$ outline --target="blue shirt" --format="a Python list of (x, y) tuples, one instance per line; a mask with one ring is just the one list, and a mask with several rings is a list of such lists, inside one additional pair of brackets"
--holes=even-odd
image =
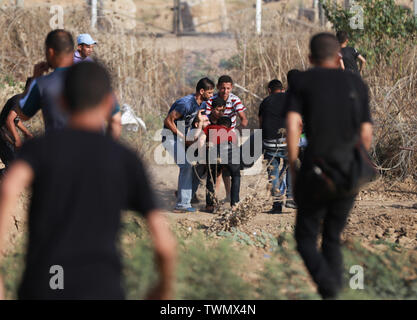
[(201, 106), (196, 102), (195, 94), (191, 94), (176, 100), (169, 110), (168, 114), (175, 110), (182, 115), (179, 119), (175, 120), (175, 125), (179, 121), (185, 121), (185, 134), (191, 126), (191, 125), (199, 110), (204, 108), (203, 103)]
[[(61, 129), (66, 127), (68, 120), (68, 115), (62, 107), (61, 102), (62, 88), (65, 77), (65, 74), (68, 68), (57, 68), (51, 73), (47, 75), (39, 77), (33, 80), (25, 97), (19, 101), (19, 105), (23, 114), (30, 118), (34, 116), (41, 108), (42, 110), (46, 132), (52, 129)], [(116, 101), (112, 114), (113, 115), (120, 111), (120, 106)]]

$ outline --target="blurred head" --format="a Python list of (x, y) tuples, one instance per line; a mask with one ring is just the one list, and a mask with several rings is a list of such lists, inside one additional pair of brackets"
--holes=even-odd
[(339, 54), (340, 50), (340, 45), (335, 35), (329, 33), (323, 32), (325, 33), (320, 33), (313, 36), (310, 42), (310, 54), (309, 58), (311, 63), (315, 66), (318, 66), (328, 68), (339, 68), (340, 64), (340, 58)]
[(207, 101), (213, 96), (214, 92), (214, 88), (215, 86), (213, 81), (212, 81), (208, 78), (201, 78), (197, 84), (196, 89), (196, 93), (200, 95), (203, 101)]
[(218, 92), (218, 96), (227, 101), (227, 100), (229, 96), (232, 91), (233, 87), (233, 81), (231, 77), (227, 75), (223, 75), (218, 79), (217, 88)]
[(340, 45), (341, 45), (348, 42), (349, 38), (348, 39), (348, 34), (347, 32), (342, 30), (343, 31), (338, 31), (336, 34), (336, 36)]
[(224, 127), (230, 128), (232, 126), (232, 122), (230, 118), (225, 116), (223, 117), (222, 117), (217, 121), (217, 125), (226, 126)]
[(282, 82), (276, 79), (272, 79), (268, 84), (268, 90), (269, 94), (271, 94), (281, 92), (283, 91), (283, 87)]
[(292, 70), (288, 71), (287, 76), (287, 81), (288, 87), (289, 85), (296, 74), (300, 73), (300, 70), (296, 69), (290, 69)]
[(226, 101), (221, 98), (218, 95), (216, 98), (212, 100), (211, 117), (217, 120), (224, 115), (225, 110), (226, 106)]
[(67, 111), (72, 115), (81, 113), (95, 109), (101, 108), (104, 113), (110, 115), (114, 102), (111, 84), (111, 77), (107, 70), (102, 66), (96, 63), (90, 62), (82, 62), (72, 66), (67, 71), (63, 89), (63, 98)]
[(50, 68), (54, 69), (58, 67), (63, 60), (67, 60), (72, 59), (73, 54), (74, 50), (74, 41), (72, 35), (68, 31), (61, 29), (57, 29), (48, 33), (48, 34), (45, 40), (45, 53), (47, 62)]

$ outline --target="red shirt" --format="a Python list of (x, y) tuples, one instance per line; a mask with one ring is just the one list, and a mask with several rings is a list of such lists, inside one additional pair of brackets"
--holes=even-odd
[(210, 125), (203, 129), (203, 131), (207, 137), (207, 141), (211, 142), (214, 146), (215, 145), (223, 143), (231, 142), (235, 144), (237, 143), (237, 138), (235, 133), (232, 128), (228, 128), (224, 126), (220, 125), (216, 125), (212, 124), (214, 125)]

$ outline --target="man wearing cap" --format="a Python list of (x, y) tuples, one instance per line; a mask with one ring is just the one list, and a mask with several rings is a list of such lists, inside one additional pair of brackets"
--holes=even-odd
[(93, 60), (90, 56), (94, 51), (94, 45), (98, 43), (88, 34), (80, 34), (77, 38), (77, 42), (78, 46), (77, 50), (74, 52), (74, 56), (73, 60), (74, 64), (79, 62), (86, 61), (93, 61)]
[[(63, 107), (61, 99), (63, 79), (69, 67), (73, 65), (74, 49), (74, 42), (72, 36), (67, 30), (57, 29), (49, 32), (45, 40), (45, 51), (46, 61), (40, 63), (41, 67), (34, 68), (41, 70), (36, 74), (36, 78), (31, 83), (27, 93), (20, 101), (16, 111), (21, 120), (25, 121), (31, 118), (41, 109), (42, 112), (46, 131), (61, 129), (67, 126), (68, 120), (68, 116)], [(107, 133), (112, 135), (116, 139), (120, 137), (121, 131), (121, 116), (120, 107), (114, 95), (114, 107), (110, 119), (108, 119), (108, 128)], [(43, 76), (41, 75), (49, 70), (53, 68), (53, 72)]]

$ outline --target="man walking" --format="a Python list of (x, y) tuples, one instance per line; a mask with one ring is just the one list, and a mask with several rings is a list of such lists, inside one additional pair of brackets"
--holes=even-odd
[[(357, 74), (339, 70), (339, 58), (340, 46), (336, 37), (328, 33), (319, 33), (312, 38), (310, 44), (310, 61), (314, 68), (296, 75), (290, 84), (290, 90), (286, 105), (288, 109), (287, 120), (287, 140), (291, 173), (295, 180), (295, 197), (298, 207), (295, 231), (297, 248), (318, 288), (318, 292), (325, 299), (335, 298), (342, 286), (342, 255), (340, 245), (340, 236), (344, 228), (355, 197), (341, 194), (330, 195), (326, 190), (320, 188), (328, 178), (321, 176), (325, 166), (330, 166), (349, 179), (351, 175), (350, 169), (354, 160), (354, 145), (360, 141), (368, 151), (372, 140), (372, 122), (369, 107), (367, 87)], [(304, 119), (307, 144), (301, 168), (297, 170), (298, 145)], [(317, 247), (317, 239), (322, 226), (322, 239), (321, 252)]]
[[(64, 77), (62, 90), (65, 107), (69, 115), (69, 127), (53, 132), (48, 132), (42, 137), (33, 139), (22, 147), (19, 155), (6, 174), (0, 188), (0, 253), (4, 248), (5, 235), (20, 193), (27, 187), (31, 186), (33, 191), (29, 208), (29, 237), (25, 269), (18, 293), (20, 299), (124, 299), (124, 294), (121, 275), (121, 262), (116, 240), (119, 232), (121, 210), (129, 209), (138, 212), (146, 219), (154, 246), (159, 274), (159, 281), (148, 297), (154, 299), (172, 299), (172, 285), (174, 277), (175, 253), (175, 241), (157, 204), (142, 163), (136, 154), (100, 132), (114, 105), (110, 76), (106, 69), (94, 63), (85, 62), (72, 66)], [(50, 270), (61, 270), (62, 277), (56, 287), (52, 278), (55, 274)]]
[(173, 212), (180, 213), (189, 213), (197, 211), (191, 205), (193, 189), (196, 190), (199, 182), (193, 172), (193, 166), (188, 160), (186, 156), (186, 148), (195, 141), (187, 141), (186, 137), (191, 127), (193, 121), (202, 107), (202, 103), (209, 100), (213, 96), (214, 84), (209, 78), (202, 78), (197, 84), (195, 94), (191, 94), (178, 100), (172, 105), (164, 122), (165, 133), (162, 141), (165, 148), (173, 157), (180, 170), (178, 180), (178, 186), (177, 201)]
[[(365, 59), (355, 48), (348, 46), (349, 39), (347, 31), (338, 31), (336, 36), (341, 46), (341, 51), (344, 69), (357, 74), (360, 75), (366, 63)], [(360, 69), (358, 69), (357, 60), (359, 60), (360, 64)]]
[[(268, 178), (272, 186), (271, 192), (273, 199), (273, 207), (269, 213), (282, 213), (283, 198), (286, 194), (286, 207), (295, 208), (295, 204), (292, 198), (292, 190), (287, 158), (287, 147), (285, 137), (285, 114), (284, 110), (285, 94), (281, 81), (275, 79), (269, 82), (268, 87), (269, 96), (262, 101), (259, 108), (259, 123), (262, 130), (263, 145), (264, 155), (264, 159), (268, 161)], [(282, 165), (281, 171), (278, 169)]]

